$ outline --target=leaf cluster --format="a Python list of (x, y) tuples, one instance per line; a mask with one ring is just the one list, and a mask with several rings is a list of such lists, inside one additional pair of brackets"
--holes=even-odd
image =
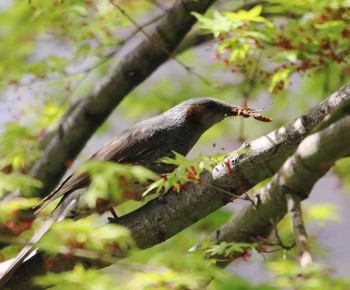
[(216, 163), (214, 163), (224, 159), (223, 155), (203, 156), (198, 156), (191, 160), (184, 156), (174, 151), (174, 158), (168, 157), (163, 158), (158, 161), (167, 164), (174, 167), (174, 170), (169, 173), (162, 175), (161, 178), (152, 183), (148, 188), (144, 195), (156, 191), (157, 193), (162, 192), (166, 192), (170, 190), (177, 191), (177, 192), (181, 189), (186, 189), (186, 183), (190, 182), (201, 183), (200, 174), (205, 169), (210, 171)]
[(130, 232), (125, 228), (116, 224), (108, 224), (103, 226), (99, 226), (97, 216), (92, 216), (78, 221), (68, 220), (63, 221), (54, 225), (52, 229), (39, 243), (40, 248), (51, 255), (54, 254), (62, 253), (66, 255), (73, 254), (91, 256), (91, 260), (111, 261), (114, 257), (123, 256), (135, 246), (130, 235)]
[[(105, 56), (118, 45), (122, 32), (122, 28), (130, 24), (109, 1), (40, 1), (35, 0), (29, 1), (20, 1), (16, 0), (6, 9), (0, 12), (0, 24), (1, 28), (0, 39), (2, 44), (0, 48), (0, 90), (7, 85), (12, 85), (16, 86), (24, 82), (23, 77), (31, 76), (31, 80), (62, 76), (71, 73), (66, 68), (74, 62), (83, 62), (90, 57), (90, 60)], [(128, 1), (123, 4), (129, 8), (133, 17), (137, 17), (152, 7), (147, 1)], [(43, 53), (37, 53), (38, 48)], [(119, 31), (115, 27), (120, 27)]]
[[(217, 40), (217, 59), (223, 59), (223, 63), (234, 73), (240, 74), (251, 73), (252, 67), (256, 66), (256, 76), (261, 83), (269, 84), (269, 92), (276, 93), (289, 86), (290, 77), (294, 73), (303, 74), (316, 72), (325, 68), (329, 64), (334, 63), (346, 70), (348, 59), (348, 49), (350, 42), (350, 32), (348, 28), (350, 19), (350, 9), (344, 1), (325, 1), (319, 0), (314, 8), (310, 9), (310, 5), (308, 1), (294, 3), (286, 3), (286, 1), (266, 1), (265, 6), (256, 6), (247, 11), (229, 12), (221, 13), (216, 10), (211, 17), (195, 14), (203, 30), (213, 33)], [(279, 17), (282, 13), (283, 18)]]
[(82, 202), (92, 208), (96, 206), (96, 200), (101, 199), (110, 201), (114, 204), (119, 204), (123, 201), (130, 199), (139, 200), (143, 191), (144, 191), (146, 186), (153, 180), (157, 179), (159, 176), (143, 166), (134, 165), (118, 164), (113, 162), (96, 160), (91, 160), (81, 165), (77, 172), (81, 173), (88, 173), (91, 181), (88, 189), (83, 195)]

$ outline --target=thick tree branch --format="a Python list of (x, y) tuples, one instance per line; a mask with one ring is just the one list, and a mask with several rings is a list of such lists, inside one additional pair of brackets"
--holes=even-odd
[(258, 192), (256, 200), (256, 204), (248, 206), (242, 210), (229, 222), (223, 226), (213, 235), (216, 242), (228, 241), (241, 242), (251, 242), (261, 238), (266, 238), (271, 232), (275, 224), (279, 222), (287, 212), (286, 195), (295, 195), (300, 199), (307, 198), (315, 182), (325, 174), (332, 166), (336, 160), (350, 154), (349, 142), (350, 138), (350, 116), (346, 116), (340, 120), (321, 131), (313, 134), (306, 138), (299, 146), (296, 152), (288, 159), (265, 187)]
[[(90, 95), (76, 103), (61, 120), (58, 134), (54, 137), (30, 172), (30, 175), (42, 181), (45, 185), (39, 194), (44, 197), (58, 182), (66, 170), (66, 162), (75, 158), (87, 141), (96, 130), (105, 120), (113, 110), (132, 89), (143, 81), (149, 76), (163, 63), (171, 56), (171, 54), (187, 33), (195, 22), (195, 18), (191, 14), (192, 10), (203, 14), (215, 0), (196, 1), (188, 0), (177, 1), (174, 5), (160, 21), (158, 25), (149, 33), (152, 39), (151, 43), (148, 38), (144, 40), (114, 67), (106, 77), (97, 85), (95, 89)], [(164, 49), (156, 49), (161, 46)]]

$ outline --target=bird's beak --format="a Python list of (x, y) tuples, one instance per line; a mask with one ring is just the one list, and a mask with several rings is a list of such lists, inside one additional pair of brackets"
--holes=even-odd
[(230, 115), (235, 116), (239, 115), (240, 113), (240, 108), (235, 106), (233, 108), (232, 106), (231, 113)]

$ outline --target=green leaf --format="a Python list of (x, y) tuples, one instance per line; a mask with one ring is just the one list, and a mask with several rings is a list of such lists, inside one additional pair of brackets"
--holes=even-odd
[(56, 254), (61, 251), (74, 254), (76, 250), (86, 251), (86, 253), (95, 253), (92, 258), (99, 259), (102, 257), (105, 259), (112, 259), (115, 253), (113, 245), (118, 245), (118, 249), (117, 253), (120, 255), (121, 253), (125, 254), (135, 247), (131, 236), (129, 230), (117, 224), (106, 224), (101, 226), (96, 216), (90, 216), (87, 218), (81, 219), (77, 221), (67, 220), (54, 224), (51, 230), (40, 240), (39, 247), (49, 253)]
[(276, 88), (278, 86), (281, 84), (283, 84), (283, 88), (284, 87), (289, 85), (289, 78), (292, 71), (292, 69), (287, 67), (279, 70), (274, 74), (272, 78), (271, 83), (268, 90), (271, 92), (273, 92)]
[(88, 173), (91, 179), (91, 182), (87, 191), (84, 195), (82, 201), (92, 208), (96, 206), (96, 201), (98, 198), (107, 200), (115, 204), (119, 204), (127, 199), (140, 198), (138, 191), (143, 184), (147, 185), (152, 181), (158, 179), (158, 175), (144, 167), (136, 165), (129, 165), (106, 161), (96, 160), (90, 160), (79, 167), (78, 172), (81, 173)]
[(339, 221), (340, 219), (337, 208), (336, 209), (335, 205), (329, 204), (318, 204), (311, 206), (307, 211), (307, 216), (312, 219), (314, 219), (320, 223), (323, 224), (327, 221)]
[(213, 33), (215, 37), (217, 37), (222, 33), (229, 32), (232, 28), (233, 23), (227, 19), (227, 18), (217, 11), (213, 11), (213, 19), (203, 16), (200, 14), (193, 12), (192, 11), (192, 15), (196, 17), (198, 21), (198, 25), (201, 29), (209, 31)]
[(60, 273), (56, 273), (50, 272), (43, 276), (35, 278), (35, 284), (43, 288), (51, 287), (49, 289), (61, 290), (74, 289), (89, 290), (93, 290), (97, 289), (99, 290), (120, 289), (112, 280), (109, 276), (96, 269), (85, 269), (81, 264), (77, 264), (72, 271)]
[(208, 170), (212, 170), (214, 162), (218, 157), (216, 156), (212, 158), (211, 157), (199, 156), (195, 159), (191, 160), (184, 156), (176, 152), (173, 152), (174, 156), (173, 158), (167, 157), (161, 159), (160, 162), (167, 164), (177, 166), (171, 173), (165, 174), (159, 179), (152, 183), (143, 194), (143, 196), (155, 191), (158, 193), (161, 192), (166, 192), (171, 189), (179, 192), (182, 186), (186, 188), (185, 184), (189, 182), (200, 182), (200, 174), (204, 169)]
[(38, 140), (34, 133), (34, 128), (29, 126), (27, 127), (21, 125), (17, 123), (7, 123), (3, 132), (0, 138), (0, 167), (11, 167), (11, 170), (15, 171), (23, 169), (34, 161), (39, 157), (41, 153), (38, 147)]
[(231, 12), (225, 13), (225, 15), (229, 20), (234, 21), (246, 21), (259, 22), (264, 23), (271, 27), (273, 27), (273, 23), (269, 21), (265, 18), (261, 16), (260, 15), (262, 11), (262, 6), (258, 5), (249, 10), (250, 11), (240, 10), (237, 12)]
[[(22, 209), (30, 209), (38, 203), (38, 199), (36, 198), (17, 198), (9, 201), (4, 202), (0, 203), (0, 222), (2, 225), (14, 216), (17, 212), (18, 211)], [(0, 175), (0, 179), (1, 181), (1, 177)]]
[(5, 174), (1, 172), (0, 173), (0, 196), (4, 194), (4, 193), (11, 192), (16, 190), (20, 190), (24, 195), (27, 195), (31, 193), (35, 188), (39, 188), (42, 187), (42, 182), (27, 175), (22, 174), (14, 172), (9, 174)]
[(237, 255), (238, 253), (242, 253), (256, 246), (256, 244), (254, 243), (243, 243), (229, 242), (231, 243), (226, 242), (222, 242), (219, 244), (214, 245), (204, 251), (210, 256), (218, 256), (229, 257)]

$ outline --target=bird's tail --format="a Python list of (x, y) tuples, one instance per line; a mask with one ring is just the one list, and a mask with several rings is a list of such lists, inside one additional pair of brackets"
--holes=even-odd
[(42, 225), (39, 228), (34, 234), (30, 240), (15, 258), (0, 264), (0, 288), (4, 286), (5, 284), (13, 274), (21, 265), (25, 261), (35, 255), (36, 249), (36, 245), (39, 241), (51, 227), (54, 223), (64, 218), (75, 205), (77, 200), (73, 199), (68, 205), (60, 202), (59, 204), (51, 214), (48, 219), (44, 221)]

